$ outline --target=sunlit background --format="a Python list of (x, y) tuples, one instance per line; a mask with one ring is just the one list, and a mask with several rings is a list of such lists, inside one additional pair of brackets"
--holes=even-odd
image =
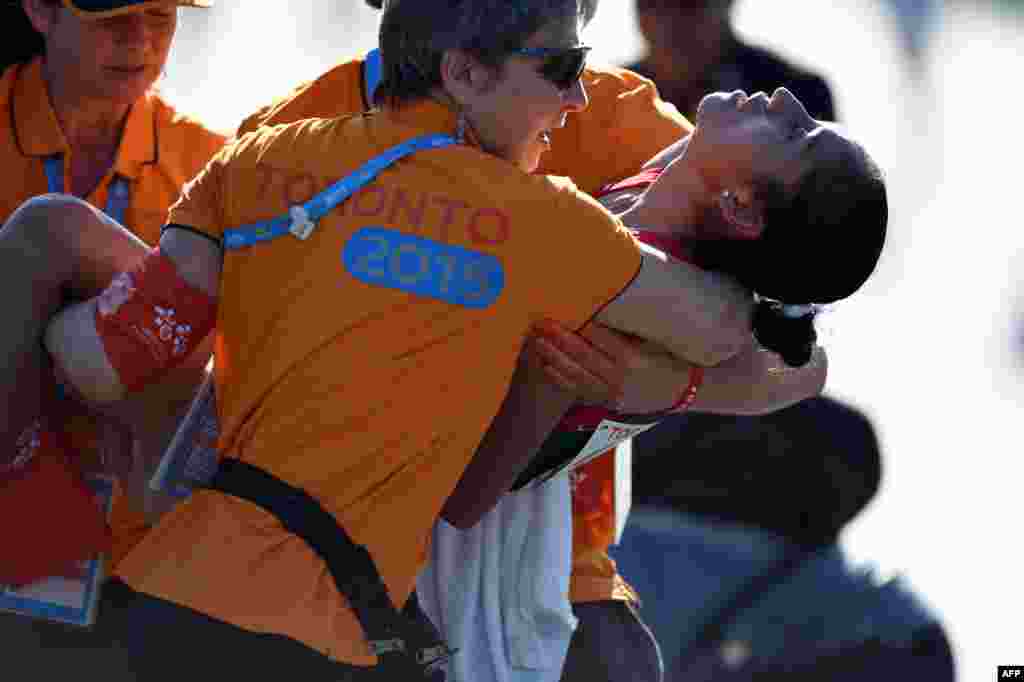
[[(961, 681), (994, 680), (996, 664), (1024, 664), (1024, 559), (1019, 547), (1024, 487), (1018, 431), (1024, 418), (1024, 275), (1024, 222), (1016, 200), (1022, 197), (1024, 146), (1019, 129), (1024, 108), (1024, 12), (1012, 13), (1011, 3), (906, 1), (904, 5), (933, 9), (931, 42), (899, 32), (901, 24), (879, 1), (739, 0), (737, 23), (741, 33), (823, 73), (832, 85), (842, 118), (887, 171), (891, 205), (890, 242), (879, 272), (866, 289), (822, 320), (831, 360), (828, 392), (861, 407), (875, 419), (885, 454), (884, 487), (879, 497), (846, 534), (845, 543), (855, 559), (876, 564), (882, 574), (902, 574), (942, 615), (957, 649)], [(347, 56), (365, 52), (376, 44), (377, 15), (359, 0), (283, 3), (219, 0), (214, 11), (182, 11), (182, 26), (163, 89), (180, 107), (223, 129), (233, 129), (247, 113)], [(585, 36), (599, 61), (624, 63), (644, 49), (634, 26), (633, 0), (605, 0)]]

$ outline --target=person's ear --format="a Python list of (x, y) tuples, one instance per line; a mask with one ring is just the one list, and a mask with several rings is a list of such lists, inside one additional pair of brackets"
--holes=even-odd
[(48, 36), (52, 27), (56, 22), (56, 13), (60, 9), (58, 5), (48, 3), (43, 0), (21, 0), (21, 4), (24, 11), (34, 29), (45, 37)]
[(444, 89), (458, 104), (465, 105), (478, 95), (484, 92), (489, 88), (493, 78), (492, 72), (471, 55), (461, 50), (451, 49), (444, 52), (441, 62), (441, 78)]
[(764, 209), (763, 202), (758, 200), (752, 187), (744, 186), (736, 189), (722, 191), (717, 198), (717, 205), (724, 220), (745, 236), (756, 237), (764, 231)]

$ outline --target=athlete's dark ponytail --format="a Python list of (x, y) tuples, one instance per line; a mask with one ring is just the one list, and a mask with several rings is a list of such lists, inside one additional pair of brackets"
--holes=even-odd
[(790, 306), (767, 300), (761, 300), (756, 305), (753, 320), (753, 332), (760, 345), (779, 354), (787, 365), (794, 367), (804, 366), (811, 358), (817, 338), (814, 322), (816, 311), (813, 307), (797, 312), (792, 312), (789, 308), (800, 308), (804, 306)]
[(885, 241), (887, 226), (887, 198), (884, 180), (878, 167), (861, 148), (854, 148), (846, 155), (810, 170), (791, 193), (774, 182), (760, 182), (756, 192), (764, 208), (765, 230), (757, 240), (698, 239), (694, 246), (694, 261), (703, 268), (730, 273), (762, 299), (755, 311), (753, 329), (756, 338), (765, 347), (780, 354), (789, 365), (799, 366), (809, 361), (816, 339), (813, 321), (818, 308), (808, 304), (827, 304), (846, 298), (859, 289), (875, 269)]

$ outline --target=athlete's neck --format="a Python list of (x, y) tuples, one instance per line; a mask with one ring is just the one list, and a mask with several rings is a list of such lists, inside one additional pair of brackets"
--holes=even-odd
[(707, 193), (705, 185), (699, 174), (687, 167), (685, 159), (671, 165), (644, 193), (638, 195), (628, 208), (622, 209), (622, 203), (616, 204), (621, 211), (616, 213), (626, 226), (636, 229), (669, 234), (683, 238), (694, 237), (707, 208), (702, 200)]

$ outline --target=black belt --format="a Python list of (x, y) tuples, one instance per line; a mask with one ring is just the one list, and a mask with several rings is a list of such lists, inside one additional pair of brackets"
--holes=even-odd
[(288, 484), (262, 469), (234, 458), (225, 458), (220, 461), (218, 471), (206, 487), (254, 503), (277, 518), (288, 531), (303, 539), (324, 561), (339, 590), (347, 599), (381, 664), (392, 671), (415, 669), (427, 678), (436, 679), (439, 669), (452, 653), (419, 607), (414, 593), (401, 613), (394, 607), (372, 557), (366, 547), (356, 544), (336, 519), (305, 491)]

